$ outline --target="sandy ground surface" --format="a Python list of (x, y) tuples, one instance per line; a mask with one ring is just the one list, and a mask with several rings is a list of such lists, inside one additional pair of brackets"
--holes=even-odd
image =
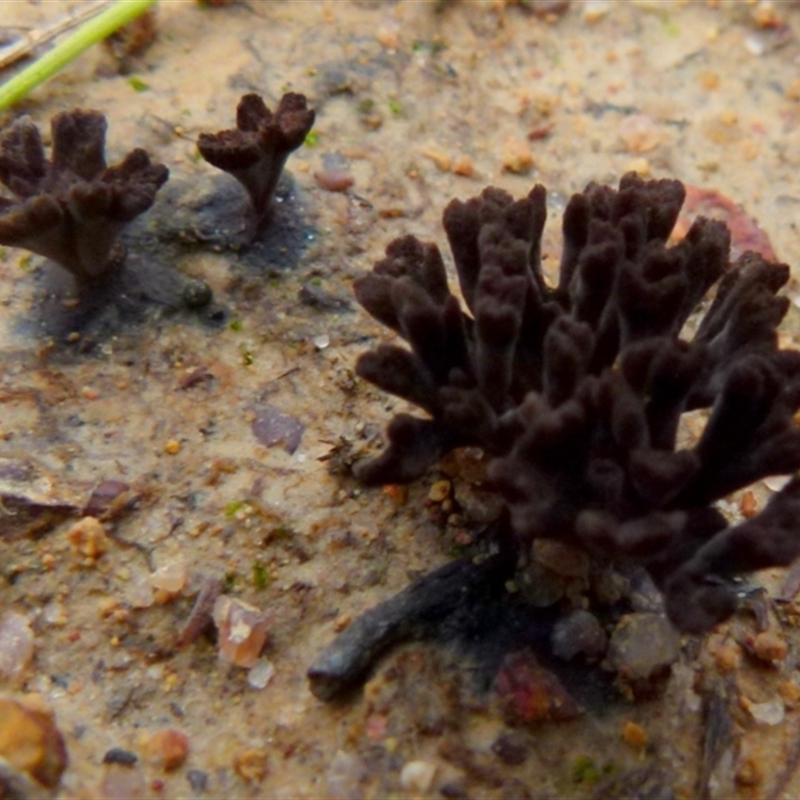
[[(109, 161), (140, 145), (170, 168), (172, 179), (154, 208), (128, 234), (129, 260), (150, 275), (172, 271), (208, 282), (215, 294), (213, 315), (156, 305), (143, 322), (117, 312), (83, 328), (61, 310), (57, 269), (14, 249), (0, 250), (0, 460), (30, 466), (24, 481), (2, 491), (7, 511), (19, 494), (57, 509), (34, 514), (35, 534), (21, 517), (0, 516), (0, 612), (26, 615), (36, 638), (33, 662), (6, 691), (37, 694), (54, 711), (71, 759), (58, 793), (63, 798), (103, 796), (126, 779), (128, 796), (155, 797), (796, 797), (800, 792), (797, 696), (798, 638), (792, 604), (768, 610), (770, 629), (788, 643), (788, 654), (769, 664), (752, 656), (753, 616), (745, 614), (704, 640), (687, 639), (668, 686), (648, 702), (609, 701), (574, 721), (511, 729), (491, 698), (470, 691), (461, 660), (427, 645), (410, 645), (386, 656), (364, 691), (327, 705), (310, 694), (304, 672), (317, 654), (350, 620), (449, 558), (460, 540), (479, 529), (480, 500), (450, 519), (430, 493), (439, 471), (399, 493), (362, 489), (347, 475), (330, 474), (327, 458), (341, 443), (362, 451), (402, 405), (354, 378), (356, 355), (388, 335), (351, 300), (350, 281), (372, 265), (392, 238), (407, 232), (444, 244), (439, 215), (450, 197), (470, 197), (491, 182), (520, 197), (539, 181), (550, 190), (549, 246), (558, 246), (556, 220), (569, 194), (591, 181), (615, 183), (629, 169), (715, 191), (712, 211), (746, 227), (743, 215), (718, 198), (741, 203), (781, 260), (800, 265), (798, 164), (800, 160), (800, 9), (793, 3), (574, 2), (538, 15), (523, 2), (249, 2), (214, 8), (176, 1), (160, 3), (157, 40), (120, 75), (108, 55), (93, 49), (8, 115), (27, 113), (45, 130), (52, 114), (78, 106), (107, 114)], [(304, 92), (317, 112), (316, 140), (292, 155), (266, 244), (252, 253), (236, 253), (212, 223), (220, 181), (196, 155), (195, 136), (231, 126), (238, 97), (252, 90), (274, 105), (284, 91)], [(275, 671), (265, 688), (252, 687), (247, 669), (220, 662), (215, 643), (204, 637), (181, 649), (175, 640), (205, 579), (269, 614), (270, 638), (261, 660)], [(74, 527), (93, 489), (113, 479), (131, 488), (104, 522), (108, 549), (94, 559), (75, 543)], [(3, 2), (0, 26), (10, 34), (58, 17), (74, 3)], [(252, 424), (268, 408), (297, 419), (304, 429), (297, 449), (259, 443)], [(159, 763), (157, 732), (180, 729), (189, 737), (189, 758), (169, 772)], [(355, 182), (346, 194), (325, 192), (313, 175), (333, 167), (350, 170)], [(165, 565), (186, 579), (175, 594), (154, 591), (150, 577)], [(139, 756), (133, 768), (102, 763), (114, 746)], [(776, 713), (765, 723), (747, 709), (764, 703)], [(231, 181), (230, 207), (244, 199)]]

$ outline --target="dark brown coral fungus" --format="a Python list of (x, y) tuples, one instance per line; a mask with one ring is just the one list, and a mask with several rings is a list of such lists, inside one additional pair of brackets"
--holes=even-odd
[[(732, 527), (714, 505), (718, 499), (765, 476), (791, 473), (800, 467), (800, 433), (792, 419), (800, 404), (800, 351), (777, 349), (776, 328), (788, 309), (788, 299), (775, 295), (789, 278), (789, 268), (748, 252), (734, 264), (729, 263), (730, 235), (724, 223), (698, 218), (680, 244), (666, 245), (685, 196), (678, 180), (643, 181), (633, 174), (624, 176), (618, 190), (593, 184), (569, 201), (563, 219), (564, 242), (558, 285), (549, 287), (542, 274), (540, 248), (545, 216), (545, 190), (539, 185), (519, 202), (495, 187), (466, 202), (452, 201), (444, 212), (444, 224), (468, 313), (450, 292), (438, 247), (407, 236), (390, 243), (386, 257), (354, 285), (357, 298), (372, 316), (400, 334), (411, 349), (385, 344), (358, 359), (357, 373), (381, 388), (423, 408), (426, 418), (398, 414), (389, 425), (387, 450), (359, 467), (356, 474), (370, 484), (413, 480), (455, 447), (481, 446), (491, 458), (488, 477), (507, 503), (513, 535), (523, 566), (534, 538), (558, 538), (612, 558), (644, 565), (663, 592), (668, 615), (680, 630), (700, 632), (732, 614), (737, 599), (728, 577), (773, 565), (786, 565), (800, 553), (800, 480), (794, 479), (755, 517)], [(709, 419), (696, 445), (683, 449), (677, 443), (678, 425), (684, 411), (709, 408)], [(713, 287), (713, 297), (692, 336), (686, 322)]]
[(121, 163), (107, 168), (104, 153), (107, 119), (95, 110), (74, 110), (56, 115), (52, 120), (52, 162), (46, 159), (39, 130), (28, 117), (18, 119), (0, 135), (0, 180), (18, 199), (0, 198), (0, 243), (26, 249), (51, 259), (72, 273), (80, 285), (92, 284), (108, 270), (114, 243), (126, 225), (152, 206), (157, 192), (170, 174), (165, 166), (153, 163), (143, 149), (132, 150)]
[(224, 130), (216, 134), (201, 133), (196, 144), (203, 158), (217, 168), (229, 173), (243, 185), (249, 194), (256, 217), (262, 223), (268, 213), (270, 203), (289, 154), (303, 143), (315, 120), (315, 112), (307, 108), (305, 95), (289, 93), (283, 95), (274, 115), (258, 94), (247, 94), (241, 98), (237, 107), (236, 129)]

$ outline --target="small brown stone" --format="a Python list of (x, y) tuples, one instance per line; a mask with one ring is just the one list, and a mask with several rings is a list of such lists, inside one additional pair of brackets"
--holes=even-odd
[(492, 752), (504, 763), (511, 766), (518, 766), (524, 763), (530, 754), (531, 750), (531, 744), (528, 738), (521, 733), (516, 731), (505, 731), (498, 736), (491, 746)]
[(177, 769), (185, 762), (190, 750), (190, 745), (188, 736), (178, 729), (168, 728), (155, 733), (145, 741), (143, 749), (143, 756), (150, 764), (167, 772)]
[(637, 749), (641, 749), (646, 746), (648, 739), (645, 729), (641, 725), (629, 720), (623, 724), (622, 735), (624, 741), (631, 746)]
[(353, 176), (349, 172), (339, 169), (324, 169), (314, 173), (314, 178), (316, 182), (322, 189), (332, 192), (343, 192), (350, 188), (354, 182)]
[(764, 773), (757, 759), (750, 755), (741, 758), (736, 767), (736, 782), (741, 786), (758, 786), (764, 779)]
[(778, 692), (784, 702), (785, 706), (789, 709), (795, 709), (800, 703), (800, 686), (793, 680), (789, 679), (782, 682), (778, 685)]
[(587, 553), (580, 549), (558, 541), (549, 539), (536, 539), (533, 544), (533, 554), (536, 560), (557, 574), (565, 577), (578, 578), (586, 577), (589, 572), (589, 561)]
[(259, 748), (250, 748), (237, 753), (234, 757), (234, 769), (237, 775), (249, 783), (259, 783), (265, 778), (269, 771), (268, 764), (268, 758), (266, 750)]
[(715, 662), (718, 669), (722, 672), (730, 672), (737, 669), (741, 663), (741, 652), (739, 646), (733, 643), (724, 643), (714, 654)]
[(219, 634), (219, 659), (247, 668), (252, 667), (259, 657), (269, 634), (269, 618), (260, 609), (235, 598), (220, 594), (214, 603), (213, 618)]
[(748, 519), (754, 517), (758, 512), (758, 504), (754, 494), (752, 491), (748, 490), (742, 496), (740, 503), (740, 510), (743, 516)]
[(109, 550), (110, 541), (106, 534), (102, 523), (96, 518), (87, 516), (78, 521), (66, 534), (75, 552), (84, 556), (88, 561), (94, 562)]
[(19, 772), (26, 773), (43, 786), (53, 788), (58, 785), (68, 762), (68, 756), (63, 736), (56, 726), (53, 714), (34, 698), (22, 699), (0, 698), (0, 757)]
[(788, 646), (785, 640), (777, 634), (771, 631), (764, 631), (756, 635), (752, 643), (754, 655), (761, 660), (770, 662), (781, 661), (785, 660), (788, 650)]
[(502, 159), (502, 166), (503, 170), (511, 173), (523, 175), (528, 173), (534, 165), (534, 158), (532, 153), (525, 142), (519, 139), (511, 138), (506, 141), (503, 148)]
[(475, 167), (472, 159), (467, 156), (462, 156), (455, 161), (452, 167), (452, 172), (456, 175), (463, 177), (474, 177), (475, 173)]

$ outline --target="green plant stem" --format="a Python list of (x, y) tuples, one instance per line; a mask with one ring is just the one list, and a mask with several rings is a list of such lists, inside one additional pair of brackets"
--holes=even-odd
[(50, 78), (90, 47), (106, 38), (116, 30), (135, 19), (155, 4), (156, 0), (119, 0), (115, 4), (84, 24), (62, 42), (14, 77), (0, 87), (0, 113), (11, 107), (36, 87)]

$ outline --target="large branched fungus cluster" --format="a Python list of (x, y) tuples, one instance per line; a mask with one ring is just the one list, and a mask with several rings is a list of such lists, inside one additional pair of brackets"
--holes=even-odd
[(152, 163), (144, 149), (134, 149), (117, 165), (107, 167), (104, 152), (107, 124), (104, 115), (92, 110), (76, 110), (57, 114), (52, 120), (52, 161), (46, 159), (40, 133), (29, 117), (21, 117), (0, 135), (0, 180), (18, 199), (0, 198), (0, 244), (23, 248), (51, 259), (73, 274), (80, 287), (92, 284), (105, 274), (112, 260), (112, 249), (125, 226), (153, 205), (157, 191), (166, 182), (169, 172), (164, 165)]
[[(633, 174), (623, 177), (618, 190), (593, 184), (569, 201), (563, 217), (563, 247), (558, 284), (550, 287), (542, 272), (541, 243), (546, 213), (544, 188), (537, 186), (519, 202), (495, 187), (466, 202), (452, 201), (445, 210), (444, 223), (467, 312), (450, 291), (439, 249), (408, 235), (389, 244), (385, 258), (355, 284), (356, 297), (371, 315), (406, 339), (411, 349), (387, 343), (358, 359), (359, 375), (425, 410), (426, 419), (402, 414), (390, 421), (386, 451), (356, 470), (367, 484), (412, 481), (454, 448), (479, 445), (490, 457), (488, 476), (506, 502), (523, 566), (534, 538), (557, 538), (609, 557), (642, 563), (662, 590), (670, 618), (681, 631), (704, 631), (733, 613), (737, 600), (729, 576), (791, 562), (800, 551), (800, 480), (794, 478), (753, 519), (731, 526), (715, 506), (717, 500), (768, 475), (793, 473), (800, 465), (800, 432), (792, 419), (800, 404), (800, 351), (778, 349), (776, 329), (788, 309), (788, 300), (775, 294), (788, 281), (789, 269), (748, 252), (732, 265), (729, 260), (730, 234), (722, 222), (699, 218), (679, 244), (666, 245), (685, 196), (678, 180), (643, 181)], [(695, 409), (710, 409), (700, 439), (683, 449), (678, 443), (680, 416)], [(696, 327), (693, 311), (709, 302)]]

